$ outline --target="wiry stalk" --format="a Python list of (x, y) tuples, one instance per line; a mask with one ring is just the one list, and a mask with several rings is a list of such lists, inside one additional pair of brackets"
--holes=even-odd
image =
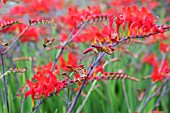
[[(149, 92), (154, 85), (155, 87), (156, 82), (152, 83), (149, 87), (148, 86), (145, 93), (144, 94), (143, 98), (146, 98), (148, 96)], [(139, 111), (138, 110), (140, 107), (142, 103), (142, 101), (140, 101), (137, 106), (135, 110), (135, 111)]]
[(22, 32), (18, 35), (14, 41), (6, 50), (1, 52), (1, 54), (4, 54), (8, 52), (15, 44), (19, 39), (20, 37), (21, 39), (21, 37), (30, 26), (31, 25), (27, 25)]
[(162, 89), (170, 80), (170, 79), (166, 80), (153, 94), (148, 97), (144, 103), (144, 105), (142, 107), (141, 111), (138, 113), (143, 113), (144, 109), (145, 111), (146, 106), (150, 101), (150, 100), (156, 96)]
[(97, 81), (95, 80), (92, 85), (88, 92), (86, 97), (85, 98), (83, 102), (78, 108), (76, 112), (76, 113), (80, 113), (82, 109), (90, 95), (93, 90), (95, 85)]
[(26, 99), (25, 96), (22, 100), (21, 110), (20, 113), (23, 113), (25, 100)]
[[(5, 99), (6, 97), (5, 103), (7, 111), (9, 113), (9, 108), (8, 95), (8, 91), (7, 87), (6, 78), (5, 77), (1, 78), (3, 79), (4, 88), (5, 94)], [(5, 68), (3, 55), (4, 54), (0, 53), (1, 56), (2, 70), (2, 74), (1, 77), (5, 72)], [(2, 48), (0, 46), (0, 51), (1, 53)]]
[(162, 92), (161, 93), (154, 106), (152, 110), (152, 111), (156, 109), (156, 107), (158, 107), (161, 100), (165, 94), (167, 90), (166, 89), (166, 84), (163, 88)]
[(122, 86), (125, 99), (128, 110), (128, 113), (131, 113), (130, 105), (129, 104), (127, 95), (126, 90), (125, 84), (123, 79), (122, 81)]
[[(85, 26), (85, 24), (80, 24), (76, 26), (69, 35), (67, 39), (64, 43), (62, 47), (58, 52), (55, 59), (51, 68), (51, 71), (55, 69), (54, 68), (61, 54), (63, 53), (64, 49), (68, 43), (72, 41), (79, 33), (81, 30), (82, 32), (82, 30)], [(73, 35), (74, 33), (78, 28), (81, 28), (75, 33), (77, 34)]]

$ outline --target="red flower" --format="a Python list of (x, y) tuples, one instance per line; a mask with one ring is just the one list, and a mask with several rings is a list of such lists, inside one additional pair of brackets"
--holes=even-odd
[(13, 7), (10, 9), (10, 14), (16, 16), (24, 16), (27, 12), (28, 11), (26, 7), (21, 5), (17, 5)]
[(29, 89), (25, 94), (26, 99), (30, 94), (32, 98), (32, 102), (34, 106), (34, 99), (38, 99), (44, 96), (48, 97), (49, 95), (55, 91), (58, 91), (56, 92), (60, 93), (60, 90), (64, 88), (64, 83), (58, 80), (56, 76), (51, 72), (49, 70), (45, 70), (43, 71), (39, 71), (39, 73), (37, 73), (37, 74), (33, 76), (33, 80), (36, 82), (32, 82), (28, 80), (26, 81), (28, 85)]
[[(103, 63), (101, 63), (98, 67), (97, 65), (92, 75), (92, 77), (94, 77), (98, 75), (96, 74), (100, 72), (101, 74), (104, 73)], [(90, 66), (91, 68), (91, 65)]]
[(153, 53), (149, 55), (146, 55), (143, 61), (153, 66), (158, 66), (158, 62), (156, 56), (156, 55), (157, 54)]
[(89, 48), (87, 48), (83, 53), (83, 54), (87, 54), (89, 52), (93, 51), (93, 48), (91, 47)]
[(159, 111), (157, 107), (156, 110), (153, 111), (153, 113), (162, 113), (160, 112)]
[(164, 60), (164, 61), (161, 71), (161, 75), (162, 73), (164, 77), (168, 79), (169, 77), (170, 79), (170, 68), (168, 62), (168, 60)]
[(77, 10), (79, 9), (76, 7), (69, 7), (68, 10), (68, 15), (62, 17), (62, 21), (68, 25), (70, 30), (71, 30), (79, 23), (87, 19), (89, 19), (93, 16), (101, 13), (101, 11), (100, 6), (97, 5), (90, 7), (88, 7), (88, 9)]
[(63, 56), (61, 55), (59, 59), (60, 63), (60, 67), (65, 71), (69, 71), (70, 70), (66, 67), (69, 66), (70, 66), (74, 68), (78, 66), (78, 60), (77, 56), (72, 54), (73, 53), (69, 53), (68, 56), (68, 61), (67, 62), (65, 61)]
[(55, 0), (48, 0), (48, 4), (47, 1), (41, 0), (42, 1), (38, 0), (31, 0), (33, 1), (24, 0), (22, 1), (27, 5), (27, 9), (29, 10), (30, 14), (33, 13), (44, 12), (48, 12), (53, 8), (55, 8), (55, 4), (56, 4)]
[[(161, 5), (160, 2), (156, 1), (150, 1), (148, 5), (148, 7), (151, 11), (152, 10), (157, 7)], [(148, 1), (147, 0), (147, 2), (148, 2)]]
[(154, 70), (152, 74), (152, 81), (157, 81), (157, 79), (160, 83), (164, 77), (159, 71), (159, 69), (157, 65), (155, 68), (154, 66)]
[(170, 52), (170, 44), (165, 44), (161, 42), (159, 44), (160, 51), (164, 53)]
[(116, 31), (119, 36), (120, 32), (119, 34), (119, 28), (120, 26), (124, 21), (123, 15), (117, 15), (115, 19), (116, 27)]
[[(20, 27), (20, 24), (16, 24), (15, 22), (19, 22), (14, 19), (7, 16), (4, 16), (2, 21), (0, 21), (1, 27), (3, 28), (1, 28), (3, 33), (8, 33), (16, 31), (16, 30), (18, 27), (19, 25)], [(3, 27), (4, 25), (4, 29)], [(11, 25), (11, 23), (12, 23), (12, 24)]]
[[(50, 63), (40, 66), (36, 66), (34, 69), (34, 70), (37, 74), (42, 73), (46, 73), (49, 69), (50, 71), (53, 63), (52, 62), (48, 62)], [(51, 72), (54, 74), (60, 75), (60, 71), (57, 65), (56, 65), (53, 71)]]
[(30, 89), (25, 93), (25, 98), (26, 98), (30, 95), (31, 95), (32, 101), (32, 106), (34, 106), (34, 98), (36, 91), (35, 90), (37, 86), (37, 85), (28, 80), (26, 80), (27, 83)]
[(3, 3), (6, 4), (6, 0), (3, 0)]
[[(32, 27), (30, 28), (21, 36), (20, 41), (23, 42), (31, 42), (29, 41), (37, 42), (41, 39), (39, 39), (39, 34), (36, 27)], [(22, 26), (20, 28), (20, 32), (22, 32), (23, 28), (24, 28), (26, 27), (22, 27), (26, 25), (24, 25)]]
[(170, 67), (168, 67), (168, 60), (164, 60), (163, 63), (162, 67), (159, 67), (158, 69), (158, 65), (154, 67), (154, 70), (152, 74), (152, 79), (153, 81), (157, 81), (158, 80), (160, 82), (163, 80), (161, 79), (168, 78), (170, 77)]
[(77, 56), (70, 53), (68, 55), (68, 65), (70, 65), (75, 68), (76, 66), (77, 68), (78, 60)]
[(60, 67), (65, 71), (67, 71), (68, 70), (66, 60), (65, 62), (64, 58), (62, 54), (59, 59), (60, 63)]
[(127, 25), (128, 23), (128, 36), (133, 35), (131, 34), (135, 35), (144, 34), (158, 32), (164, 32), (164, 30), (163, 29), (159, 29), (156, 25), (155, 22), (156, 20), (152, 14), (153, 13), (151, 13), (144, 7), (141, 8), (143, 9), (139, 9), (135, 6), (131, 7), (127, 7), (122, 9), (123, 15), (124, 20)]

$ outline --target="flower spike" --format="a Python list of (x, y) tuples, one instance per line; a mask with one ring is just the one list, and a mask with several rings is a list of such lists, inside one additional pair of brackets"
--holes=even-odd
[(7, 21), (5, 22), (0, 24), (0, 31), (1, 31), (15, 24), (20, 24), (20, 22), (18, 21)]
[(29, 24), (31, 25), (42, 24), (49, 24), (53, 26), (57, 29), (57, 25), (53, 22), (49, 20), (43, 19), (31, 19), (33, 20), (29, 20)]

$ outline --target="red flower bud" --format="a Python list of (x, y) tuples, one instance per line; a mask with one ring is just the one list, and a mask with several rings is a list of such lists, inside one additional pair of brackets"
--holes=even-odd
[(89, 47), (91, 48), (88, 48), (82, 53), (85, 54), (93, 50), (93, 48)]

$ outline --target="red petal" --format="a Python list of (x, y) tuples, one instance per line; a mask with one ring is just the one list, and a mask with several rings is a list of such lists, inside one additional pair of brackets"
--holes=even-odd
[(28, 90), (25, 94), (25, 98), (26, 98), (30, 95), (31, 95), (32, 92), (30, 91), (32, 90)]
[(6, 0), (3, 0), (3, 3), (6, 4)]
[(31, 88), (35, 85), (29, 80), (26, 80), (26, 81), (30, 88)]

